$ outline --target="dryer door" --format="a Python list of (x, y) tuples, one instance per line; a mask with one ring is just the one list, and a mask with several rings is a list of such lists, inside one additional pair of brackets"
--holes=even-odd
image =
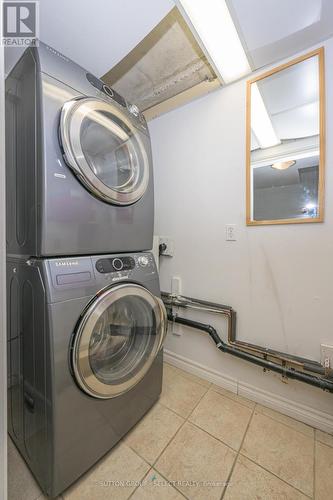
[(162, 301), (140, 285), (132, 284), (122, 284), (105, 291), (94, 300), (84, 313), (75, 333), (71, 354), (73, 371), (78, 384), (86, 393), (97, 398), (110, 398), (118, 396), (134, 387), (144, 376), (150, 368), (162, 345), (166, 333), (167, 323), (166, 311)]
[(120, 111), (116, 106), (103, 100), (94, 98), (80, 98), (65, 103), (62, 109), (60, 121), (60, 137), (65, 159), (69, 166), (91, 193), (106, 202), (118, 205), (128, 205), (137, 202), (143, 195), (147, 189), (149, 178), (149, 159), (139, 133), (125, 114)]

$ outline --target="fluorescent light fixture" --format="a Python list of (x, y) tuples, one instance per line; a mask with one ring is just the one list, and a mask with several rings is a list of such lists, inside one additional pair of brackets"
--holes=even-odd
[(251, 72), (251, 68), (226, 3), (225, 0), (174, 0), (177, 6), (189, 23), (193, 27), (199, 43), (217, 74), (223, 82), (228, 83), (241, 77)]
[(292, 166), (295, 165), (296, 161), (294, 160), (290, 160), (288, 161), (283, 161), (277, 162), (273, 164), (272, 163), (272, 168), (276, 169), (277, 170), (286, 170)]
[(251, 126), (253, 133), (254, 133), (261, 148), (265, 148), (272, 147), (281, 143), (275, 132), (269, 115), (258, 87), (256, 83), (251, 84)]

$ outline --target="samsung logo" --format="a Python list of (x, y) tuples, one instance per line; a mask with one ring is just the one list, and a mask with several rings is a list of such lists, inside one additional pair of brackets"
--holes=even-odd
[(55, 261), (55, 266), (58, 267), (65, 267), (78, 266), (79, 264), (79, 262), (77, 261), (57, 261), (56, 263)]
[(64, 61), (69, 62), (69, 59), (62, 54), (57, 51), (54, 49), (48, 46), (46, 46), (46, 49), (50, 52), (64, 60)]

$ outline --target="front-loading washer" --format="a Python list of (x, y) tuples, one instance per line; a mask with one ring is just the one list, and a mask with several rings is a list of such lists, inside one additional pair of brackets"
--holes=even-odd
[(158, 274), (152, 253), (84, 257), (24, 260), (10, 257), (7, 262), (8, 281), (8, 425), (10, 434), (44, 492), (51, 496), (57, 496), (114, 446), (157, 400), (161, 391), (162, 375), (162, 345), (166, 331), (167, 320), (164, 306), (160, 298)]
[(152, 248), (154, 208), (152, 159), (149, 133), (146, 121), (136, 106), (131, 104), (100, 80), (66, 57), (50, 47), (41, 43), (38, 47), (28, 48), (6, 79), (6, 152), (7, 196), (7, 252), (11, 255), (36, 256), (87, 255), (148, 250)]

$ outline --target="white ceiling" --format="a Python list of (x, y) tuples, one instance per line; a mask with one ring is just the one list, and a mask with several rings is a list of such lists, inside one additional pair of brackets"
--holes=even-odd
[(333, 0), (226, 0), (253, 70), (275, 62), (307, 48), (333, 35)]
[(319, 97), (319, 73), (318, 56), (314, 56), (276, 73), (267, 78), (258, 81), (258, 86), (263, 97), (266, 106), (270, 114), (274, 115), (291, 109), (318, 101)]
[(243, 34), (246, 40), (247, 48), (252, 51), (268, 44), (275, 42), (306, 28), (312, 24), (320, 20), (322, 4), (321, 0), (278, 0), (239, 0), (232, 0)]
[[(97, 76), (101, 76), (116, 64), (146, 36), (174, 6), (174, 1), (168, 0), (40, 0), (40, 39), (78, 63)], [(6, 74), (20, 55), (22, 50), (9, 47), (6, 51)]]
[[(40, 39), (72, 59), (97, 76), (102, 76), (115, 66), (141, 42), (171, 10), (175, 4), (172, 0), (40, 0)], [(333, 35), (333, 0), (226, 0), (252, 68), (257, 68), (273, 63), (307, 48)], [(293, 130), (285, 131), (283, 123), (292, 121), (288, 110), (283, 118), (283, 113), (276, 114), (276, 125), (280, 137), (293, 137)], [(7, 73), (22, 52), (18, 49), (8, 48), (5, 54), (6, 69)], [(164, 53), (158, 62), (157, 69), (163, 64), (168, 53)], [(311, 135), (309, 130), (303, 130), (295, 136)], [(309, 116), (311, 108), (302, 110)], [(138, 86), (135, 78), (130, 85)], [(304, 127), (307, 122), (303, 120)], [(289, 96), (292, 101), (294, 96)]]
[(314, 136), (319, 134), (319, 74), (318, 55), (310, 58), (261, 80), (257, 83), (278, 138), (282, 140)]

